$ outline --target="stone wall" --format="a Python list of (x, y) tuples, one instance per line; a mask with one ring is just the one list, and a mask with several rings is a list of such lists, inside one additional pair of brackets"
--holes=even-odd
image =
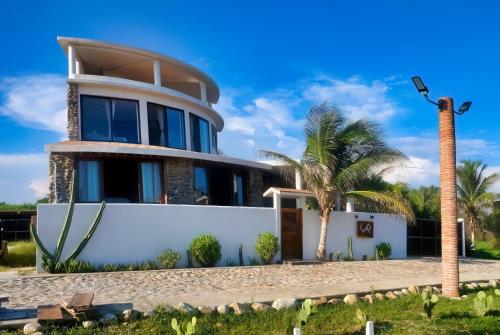
[(177, 159), (165, 159), (163, 164), (164, 170), (164, 188), (167, 198), (167, 203), (174, 204), (193, 204), (193, 164), (192, 160), (184, 159)]
[(49, 158), (49, 203), (65, 203), (69, 202), (70, 188), (72, 175), (74, 167), (74, 159), (72, 155), (68, 153), (50, 153)]
[(262, 170), (252, 169), (249, 171), (248, 186), (248, 206), (259, 207), (263, 206), (263, 192), (264, 194), (263, 174)]
[(67, 92), (67, 109), (68, 107), (67, 116), (67, 122), (68, 140), (80, 140), (79, 131), (79, 121), (78, 98), (78, 85), (74, 84), (68, 83)]

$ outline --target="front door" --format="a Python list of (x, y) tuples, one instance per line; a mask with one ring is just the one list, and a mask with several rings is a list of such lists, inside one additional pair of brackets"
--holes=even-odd
[(281, 252), (283, 260), (302, 259), (302, 209), (290, 208), (281, 208)]

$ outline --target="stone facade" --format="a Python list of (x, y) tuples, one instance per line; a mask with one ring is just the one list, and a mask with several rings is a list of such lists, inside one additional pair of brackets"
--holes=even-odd
[(68, 83), (67, 92), (67, 104), (68, 108), (67, 115), (67, 123), (68, 139), (71, 140), (75, 140), (75, 141), (80, 139), (79, 132), (79, 124), (78, 91), (78, 85), (74, 84)]
[(263, 171), (256, 169), (249, 169), (248, 186), (248, 206), (255, 207), (259, 207), (263, 206), (263, 195), (264, 191), (263, 176)]
[(166, 203), (175, 204), (193, 204), (194, 200), (193, 195), (193, 164), (192, 160), (184, 159), (165, 159), (163, 164), (164, 172), (164, 188), (167, 199)]
[(65, 203), (69, 202), (70, 190), (72, 174), (74, 169), (74, 159), (72, 155), (68, 153), (50, 153), (49, 158), (49, 203)]

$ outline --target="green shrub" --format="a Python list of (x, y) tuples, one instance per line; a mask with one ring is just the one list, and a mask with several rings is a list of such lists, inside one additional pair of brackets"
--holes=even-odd
[(263, 233), (259, 234), (257, 239), (256, 246), (256, 251), (259, 256), (264, 264), (271, 264), (273, 259), (280, 249), (279, 247), (278, 238), (271, 233), (267, 232), (268, 233)]
[(493, 300), (494, 300), (492, 295), (488, 296), (487, 295), (484, 291), (479, 291), (473, 301), (473, 304), (476, 314), (481, 317), (486, 315), (487, 313), (493, 309)]
[(221, 246), (215, 236), (211, 234), (205, 234), (197, 237), (193, 239), (189, 248), (191, 256), (203, 266), (207, 267), (211, 267), (215, 266), (217, 262), (221, 259)]
[(83, 273), (94, 272), (95, 270), (93, 264), (89, 262), (76, 259), (70, 259), (64, 263), (64, 272), (69, 273)]
[(424, 289), (421, 294), (421, 298), (423, 302), (423, 308), (426, 315), (428, 319), (431, 319), (433, 310), (439, 299), (437, 295), (432, 293), (430, 290)]
[(376, 247), (377, 252), (379, 257), (383, 259), (387, 259), (391, 256), (392, 252), (392, 247), (390, 243), (386, 242), (380, 242)]
[(169, 269), (175, 268), (177, 263), (180, 259), (181, 258), (181, 254), (171, 249), (167, 249), (163, 251), (162, 251), (158, 257), (158, 261), (164, 268)]
[(260, 263), (259, 259), (258, 259), (254, 257), (249, 257), (248, 260), (249, 258), (249, 263), (251, 266), (255, 266), (260, 265)]
[(227, 260), (226, 258), (225, 265), (227, 267), (233, 267), (238, 265), (237, 260), (233, 258), (228, 258)]

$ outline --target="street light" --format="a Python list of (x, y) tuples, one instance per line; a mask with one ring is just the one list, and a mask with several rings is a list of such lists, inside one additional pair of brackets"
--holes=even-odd
[(460, 107), (458, 112), (454, 111), (453, 106), (453, 99), (449, 97), (440, 98), (437, 102), (431, 100), (428, 96), (429, 90), (425, 85), (420, 77), (415, 76), (411, 78), (419, 93), (423, 95), (426, 100), (438, 107), (440, 146), (440, 172), (441, 202), (441, 235), (442, 269), (442, 290), (444, 295), (450, 297), (455, 297), (459, 296), (458, 232), (457, 229), (457, 205), (456, 170), (456, 147), (454, 114), (462, 115), (470, 109), (472, 103), (469, 101), (464, 102)]

